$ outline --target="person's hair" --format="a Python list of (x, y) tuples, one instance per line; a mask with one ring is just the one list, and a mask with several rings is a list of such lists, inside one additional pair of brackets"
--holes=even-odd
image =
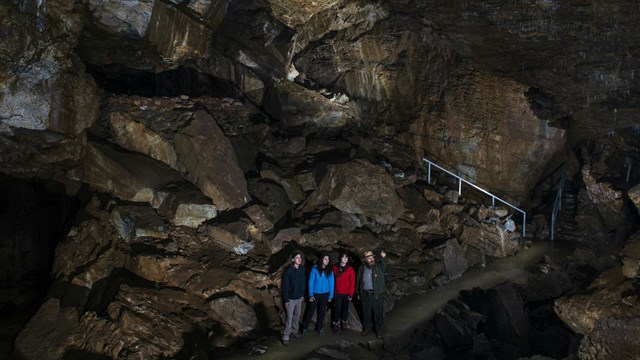
[(337, 262), (338, 267), (340, 266), (342, 258), (345, 257), (347, 257), (347, 261), (346, 265), (350, 265), (351, 261), (349, 255), (345, 252), (342, 253), (341, 252), (337, 260)]
[(291, 254), (291, 258), (292, 260), (298, 255), (300, 255), (302, 258), (302, 253), (299, 251), (295, 251)]
[[(318, 258), (317, 263), (317, 269), (319, 273), (324, 272), (327, 277), (329, 277), (333, 271), (333, 268), (331, 264), (331, 256), (328, 254), (323, 254)], [(324, 256), (329, 258), (329, 262), (325, 268), (321, 267), (323, 266), (323, 260)]]

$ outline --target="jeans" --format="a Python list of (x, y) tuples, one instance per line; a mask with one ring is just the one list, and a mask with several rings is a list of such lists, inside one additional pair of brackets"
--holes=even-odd
[(315, 300), (314, 302), (308, 302), (308, 304), (305, 315), (302, 325), (302, 329), (305, 330), (307, 329), (312, 317), (317, 308), (317, 315), (315, 329), (319, 331), (323, 329), (323, 325), (327, 307), (328, 303), (328, 299), (329, 293), (324, 293), (322, 294), (314, 294)]

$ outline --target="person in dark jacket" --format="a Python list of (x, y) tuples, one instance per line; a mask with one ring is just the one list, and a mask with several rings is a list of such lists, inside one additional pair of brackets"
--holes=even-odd
[(380, 252), (381, 259), (376, 262), (373, 251), (366, 251), (364, 254), (364, 264), (359, 268), (356, 287), (360, 301), (361, 299), (363, 316), (362, 327), (363, 325), (361, 336), (369, 335), (372, 325), (379, 339), (383, 339), (384, 323), (384, 301), (385, 287), (386, 253), (383, 251)]
[(334, 292), (334, 280), (333, 267), (329, 255), (323, 255), (318, 259), (318, 263), (314, 265), (311, 271), (308, 282), (309, 286), (309, 300), (302, 326), (301, 335), (307, 336), (307, 328), (316, 309), (317, 309), (317, 315), (315, 329), (320, 336), (324, 335), (323, 325), (328, 303), (332, 301)]
[(306, 271), (302, 264), (302, 254), (298, 251), (294, 251), (291, 256), (291, 264), (284, 270), (282, 281), (282, 294), (284, 305), (286, 312), (286, 317), (284, 330), (282, 336), (282, 341), (285, 346), (289, 344), (290, 336), (298, 337), (299, 322), (304, 296), (306, 280)]
[(335, 283), (334, 298), (334, 307), (332, 317), (332, 330), (335, 334), (340, 327), (344, 330), (349, 329), (349, 306), (355, 291), (355, 272), (350, 262), (349, 257), (346, 253), (340, 254), (338, 263), (333, 266)]

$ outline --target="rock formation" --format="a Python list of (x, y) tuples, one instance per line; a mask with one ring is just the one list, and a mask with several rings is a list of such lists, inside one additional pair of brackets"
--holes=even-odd
[[(246, 339), (276, 333), (281, 325), (280, 275), (292, 249), (302, 249), (308, 265), (322, 252), (346, 251), (356, 260), (367, 249), (386, 249), (390, 259), (387, 310), (399, 297), (436, 287), (462, 276), (466, 269), (514, 254), (531, 242), (530, 234), (549, 236), (548, 209), (553, 193), (544, 183), (559, 165), (566, 162), (567, 192), (574, 192), (575, 208), (559, 223), (565, 237), (593, 251), (624, 249), (623, 265), (594, 267), (602, 275), (583, 296), (560, 275), (553, 275), (557, 315), (584, 338), (577, 353), (584, 359), (605, 359), (601, 344), (611, 349), (626, 339), (615, 334), (637, 331), (638, 315), (624, 301), (637, 305), (638, 254), (637, 235), (639, 166), (638, 87), (637, 4), (623, 0), (601, 3), (542, 1), (481, 2), (298, 0), (205, 1), (145, 0), (134, 1), (0, 0), (0, 170), (1, 256), (4, 272), (0, 310), (7, 312), (42, 304), (15, 338), (14, 355), (26, 359), (56, 359), (86, 355), (119, 358), (207, 358)], [(437, 170), (428, 184), (423, 155), (538, 217), (523, 235), (513, 209), (465, 186), (461, 194), (454, 179)], [(469, 309), (453, 302), (434, 321), (448, 335), (445, 346), (481, 344), (474, 329), (482, 315), (473, 314), (460, 329), (453, 320)], [(507, 286), (493, 291), (491, 301), (518, 306), (525, 298)], [(601, 299), (597, 310), (584, 306), (587, 296)], [(541, 283), (531, 285), (531, 296), (542, 296)], [(622, 304), (611, 304), (610, 294), (624, 295)], [(514, 343), (504, 354), (525, 355), (511, 350), (522, 344)], [(499, 327), (506, 324), (500, 316), (492, 320)]]

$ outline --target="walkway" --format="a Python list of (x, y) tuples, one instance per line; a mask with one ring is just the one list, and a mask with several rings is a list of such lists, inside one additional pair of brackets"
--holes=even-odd
[[(552, 255), (554, 260), (558, 261), (568, 253), (566, 249), (558, 250), (558, 244), (554, 250), (548, 242), (539, 242), (529, 249), (523, 250), (515, 256), (497, 260), (483, 268), (473, 268), (464, 273), (462, 277), (436, 289), (428, 291), (424, 294), (407, 296), (396, 303), (394, 309), (385, 316), (386, 337), (396, 337), (409, 336), (413, 329), (429, 321), (439, 308), (450, 299), (456, 298), (461, 290), (479, 287), (486, 289), (507, 281), (525, 284), (529, 273), (528, 269), (533, 265), (541, 261), (544, 255)], [(334, 334), (329, 329), (325, 329), (328, 333), (322, 337), (310, 330), (308, 337), (298, 340), (292, 339), (289, 346), (285, 347), (280, 343), (279, 338), (273, 337), (265, 344), (268, 348), (265, 354), (252, 356), (244, 355), (228, 357), (230, 359), (276, 359), (280, 360), (313, 358), (312, 352), (316, 348), (323, 345), (333, 345), (338, 340), (344, 340), (356, 343), (376, 340), (374, 335), (363, 337), (359, 334), (360, 329)]]

